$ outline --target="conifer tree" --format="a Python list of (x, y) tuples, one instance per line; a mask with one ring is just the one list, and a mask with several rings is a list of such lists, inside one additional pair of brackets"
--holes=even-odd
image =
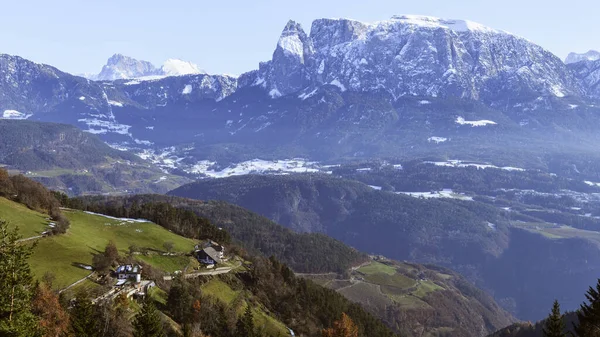
[(143, 306), (141, 310), (136, 316), (133, 324), (134, 328), (134, 337), (164, 337), (165, 335), (160, 315), (154, 304), (151, 300), (147, 300)]
[(543, 328), (543, 332), (545, 337), (566, 337), (565, 328), (565, 324), (563, 320), (563, 316), (560, 311), (560, 306), (557, 300), (555, 300), (551, 312), (546, 320)]
[(600, 279), (599, 279), (595, 289), (591, 286), (585, 296), (589, 303), (583, 303), (580, 307), (580, 309), (577, 313), (579, 323), (574, 326), (574, 329), (577, 336), (582, 337), (600, 337)]
[(246, 308), (243, 316), (239, 318), (236, 327), (236, 335), (239, 336), (255, 337), (255, 330), (252, 311), (249, 303)]
[(100, 328), (99, 330), (96, 323), (95, 310), (94, 306), (92, 303), (90, 298), (85, 293), (81, 293), (76, 296), (76, 300), (70, 314), (71, 322), (71, 330), (76, 337), (96, 337), (100, 336)]
[(0, 336), (6, 336), (23, 337), (37, 336), (40, 332), (37, 328), (38, 323), (36, 318), (31, 311), (31, 305), (33, 281), (29, 265), (27, 260), (31, 256), (33, 249), (32, 245), (22, 244), (18, 242), (21, 238), (18, 233), (18, 228), (10, 230), (7, 222), (0, 219)]

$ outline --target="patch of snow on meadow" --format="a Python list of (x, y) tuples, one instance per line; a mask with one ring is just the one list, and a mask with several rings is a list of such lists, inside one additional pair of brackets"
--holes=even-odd
[(92, 215), (99, 216), (113, 220), (116, 220), (131, 223), (146, 223), (151, 222), (151, 221), (143, 219), (123, 218), (119, 218), (106, 215), (92, 212), (88, 211), (84, 211), (84, 213)]

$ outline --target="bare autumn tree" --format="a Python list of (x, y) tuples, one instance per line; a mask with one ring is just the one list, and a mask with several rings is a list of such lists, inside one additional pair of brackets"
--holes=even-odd
[(44, 283), (40, 283), (36, 288), (32, 302), (32, 311), (39, 319), (39, 323), (44, 337), (61, 337), (68, 336), (69, 330), (69, 313), (63, 308), (59, 302), (58, 296), (51, 290), (49, 286)]

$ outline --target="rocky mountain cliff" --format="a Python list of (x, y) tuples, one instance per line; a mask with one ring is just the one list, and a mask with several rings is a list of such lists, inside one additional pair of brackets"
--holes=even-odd
[(196, 65), (190, 62), (184, 61), (177, 59), (169, 59), (165, 61), (163, 65), (159, 68), (147, 61), (139, 60), (120, 54), (115, 54), (108, 59), (106, 66), (105, 64), (100, 73), (96, 75), (86, 76), (91, 80), (112, 81), (122, 79), (127, 79), (153, 76), (158, 77), (197, 74), (206, 73)]
[(456, 97), (483, 101), (491, 105), (506, 101), (514, 96), (535, 98), (542, 97), (561, 97), (583, 94), (582, 88), (560, 59), (545, 49), (517, 36), (468, 21), (443, 19), (419, 16), (395, 16), (388, 21), (366, 23), (345, 19), (322, 19), (313, 21), (309, 37), (298, 23), (290, 21), (284, 29), (271, 61), (262, 64), (258, 72), (251, 74), (255, 79), (251, 84), (263, 86), (272, 96), (287, 95), (308, 87), (329, 84), (336, 85), (343, 91), (374, 91), (381, 90), (388, 93), (395, 99), (405, 96)]
[(344, 19), (316, 19), (308, 35), (298, 23), (289, 21), (276, 44), (272, 59), (259, 65), (258, 69), (239, 76), (196, 74), (176, 76), (165, 75), (197, 71), (197, 66), (174, 60), (161, 68), (120, 55), (113, 56), (106, 67), (106, 77), (138, 77), (108, 81), (91, 81), (13, 56), (0, 55), (0, 110), (2, 117), (12, 119), (32, 119), (73, 124), (120, 148), (147, 151), (168, 160), (170, 167), (193, 166), (200, 160), (237, 161), (257, 158), (278, 159), (299, 156), (322, 160), (364, 157), (399, 156), (404, 158), (428, 155), (461, 156), (474, 154), (494, 157), (508, 145), (523, 150), (523, 158), (532, 157), (525, 151), (570, 151), (596, 141), (600, 124), (595, 62), (587, 61), (566, 65), (553, 54), (523, 38), (467, 21), (415, 16), (396, 16), (386, 22), (366, 23)]

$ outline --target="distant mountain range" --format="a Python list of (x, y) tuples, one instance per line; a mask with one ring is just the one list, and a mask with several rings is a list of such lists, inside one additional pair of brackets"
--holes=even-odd
[(113, 54), (108, 60), (99, 74), (85, 74), (82, 76), (93, 80), (108, 81), (112, 81), (120, 79), (125, 79), (145, 77), (158, 77), (175, 76), (206, 73), (196, 65), (190, 62), (184, 61), (177, 59), (167, 59), (160, 68), (147, 61), (139, 60), (120, 54)]
[(573, 52), (569, 53), (565, 60), (565, 63), (568, 64), (575, 63), (583, 61), (595, 61), (600, 59), (600, 52), (593, 50), (589, 50), (588, 52), (584, 53), (577, 53)]
[(345, 19), (320, 19), (314, 21), (309, 34), (295, 21), (288, 22), (282, 32), (271, 60), (261, 63), (257, 69), (237, 77), (205, 74), (195, 65), (180, 60), (170, 60), (160, 67), (117, 54), (111, 57), (95, 81), (71, 75), (50, 66), (34, 63), (16, 56), (0, 55), (0, 113), (7, 119), (30, 119), (73, 124), (119, 148), (148, 153), (157, 158), (169, 158), (169, 165), (182, 169), (209, 160), (224, 164), (257, 158), (280, 159), (299, 157), (320, 160), (344, 160), (350, 158), (448, 156), (474, 156), (478, 159), (494, 160), (508, 146), (519, 148), (525, 160), (534, 160), (532, 153), (540, 150), (569, 152), (591, 150), (587, 145), (597, 141), (600, 122), (598, 75), (600, 60), (588, 60), (567, 64), (545, 49), (523, 38), (468, 21), (418, 16), (395, 16), (387, 21), (368, 23)]

